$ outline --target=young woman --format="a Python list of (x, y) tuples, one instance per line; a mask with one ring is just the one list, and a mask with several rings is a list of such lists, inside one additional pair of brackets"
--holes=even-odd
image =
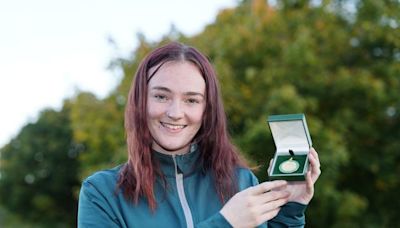
[(215, 72), (206, 57), (194, 48), (173, 42), (151, 52), (140, 64), (130, 91), (125, 113), (125, 123), (129, 159), (127, 163), (112, 169), (98, 172), (83, 181), (79, 199), (78, 226), (83, 227), (250, 227), (258, 226), (281, 227), (302, 227), (305, 223), (304, 211), (313, 196), (315, 182), (320, 174), (318, 155), (314, 149), (310, 149), (310, 167), (305, 182), (293, 184), (285, 181), (272, 181), (259, 184), (256, 178), (240, 157), (230, 140), (226, 127), (226, 119)]

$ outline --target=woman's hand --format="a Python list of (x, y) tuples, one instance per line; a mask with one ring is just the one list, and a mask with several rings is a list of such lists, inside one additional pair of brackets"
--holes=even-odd
[[(296, 181), (292, 182), (288, 182), (288, 186), (286, 187), (286, 191), (290, 192), (290, 195), (288, 201), (292, 202), (296, 202), (307, 205), (313, 197), (314, 193), (314, 185), (321, 173), (320, 167), (320, 163), (318, 155), (314, 148), (311, 148), (308, 156), (310, 164), (309, 169), (306, 175), (306, 180), (299, 182)], [(270, 167), (271, 167), (271, 162)]]
[[(234, 195), (223, 207), (220, 212), (233, 227), (255, 227), (271, 219), (277, 215), (280, 209), (280, 207), (288, 202), (289, 192), (285, 190), (288, 182), (279, 180), (277, 181), (265, 182), (255, 186), (246, 189)], [(280, 189), (279, 191), (274, 189)]]

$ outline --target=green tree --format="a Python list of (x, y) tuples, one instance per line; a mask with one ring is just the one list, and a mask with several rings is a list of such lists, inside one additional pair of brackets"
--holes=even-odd
[(79, 148), (72, 140), (72, 131), (70, 127), (69, 112), (69, 108), (65, 107), (59, 112), (52, 110), (45, 110), (41, 112), (38, 120), (34, 123), (27, 124), (11, 142), (1, 149), (0, 172), (1, 176), (0, 183), (0, 203), (11, 213), (10, 216), (17, 216), (22, 221), (31, 223), (41, 227), (67, 227), (74, 226), (77, 209), (77, 202), (75, 192), (79, 185), (77, 174), (78, 165), (77, 158), (79, 152)]
[(81, 178), (87, 177), (95, 171), (114, 166), (126, 160), (126, 154), (123, 123), (123, 110), (125, 102), (125, 98), (121, 96), (119, 97), (112, 95), (106, 99), (102, 100), (97, 99), (93, 94), (85, 92), (81, 92), (69, 101), (71, 109), (70, 114), (71, 124), (71, 128), (73, 132), (73, 138), (74, 142), (81, 146), (81, 150), (79, 160), (81, 164), (80, 173)]

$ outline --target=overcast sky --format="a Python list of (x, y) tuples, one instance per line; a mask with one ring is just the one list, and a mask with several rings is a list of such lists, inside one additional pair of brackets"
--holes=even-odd
[[(111, 72), (107, 70), (107, 65), (112, 58), (118, 56), (127, 56), (137, 45), (136, 33), (141, 32), (147, 38), (154, 41), (158, 40), (170, 30), (172, 23), (180, 31), (187, 35), (191, 35), (201, 32), (205, 25), (213, 22), (219, 10), (228, 7), (235, 7), (237, 0), (78, 0), (0, 0), (0, 122), (0, 148), (17, 134), (21, 127), (30, 121), (35, 121), (40, 111), (46, 107), (59, 108), (64, 98), (71, 97), (78, 89), (93, 92), (101, 98), (107, 95), (118, 83), (119, 76), (117, 72)], [(118, 48), (114, 47), (107, 41), (110, 36), (116, 43)]]

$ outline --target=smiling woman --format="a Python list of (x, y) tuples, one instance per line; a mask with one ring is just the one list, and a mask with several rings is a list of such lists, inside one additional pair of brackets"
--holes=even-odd
[(226, 127), (226, 118), (214, 69), (205, 56), (196, 49), (182, 44), (174, 42), (154, 50), (141, 62), (130, 90), (125, 112), (125, 126), (129, 158), (127, 163), (111, 169), (98, 172), (89, 177), (83, 182), (79, 200), (78, 227), (253, 227), (258, 225), (273, 227), (299, 227), (305, 224), (304, 209), (313, 196), (314, 184), (320, 173), (318, 155), (312, 148), (309, 156), (310, 168), (305, 182), (292, 185), (282, 181), (265, 182), (260, 184), (243, 160), (230, 140)]
[(148, 126), (153, 139), (153, 148), (161, 153), (174, 154), (183, 154), (189, 151), (189, 147), (192, 140), (200, 128), (205, 106), (204, 93), (205, 95), (205, 82), (197, 67), (192, 63), (184, 61), (168, 62), (154, 74), (153, 78), (148, 83), (149, 88), (147, 100)]

